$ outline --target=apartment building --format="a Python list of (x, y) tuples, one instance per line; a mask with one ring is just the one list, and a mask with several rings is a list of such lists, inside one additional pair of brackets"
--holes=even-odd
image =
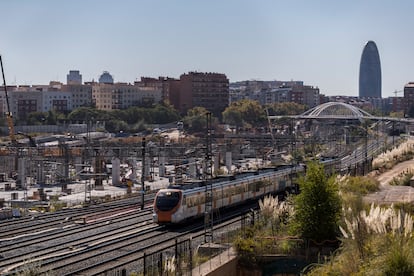
[(72, 104), (71, 102), (72, 109), (76, 109), (80, 107), (88, 107), (92, 106), (92, 85), (89, 83), (85, 84), (72, 84), (62, 85), (62, 87), (61, 91), (66, 92), (68, 92), (72, 94), (71, 98), (72, 100)]
[(156, 88), (152, 87), (142, 87), (125, 83), (117, 83), (113, 84), (107, 83), (92, 83), (92, 102), (97, 109), (103, 110), (107, 110), (126, 109), (130, 107), (137, 106), (149, 106), (155, 103), (158, 103), (162, 101), (162, 91)]
[(294, 85), (296, 86), (292, 86), (291, 97), (292, 102), (293, 102), (304, 105), (310, 108), (314, 107), (320, 104), (319, 92), (319, 88), (311, 86), (304, 85), (298, 86)]
[(255, 80), (251, 81), (244, 81), (231, 84), (231, 97), (230, 102), (236, 101), (242, 99), (249, 99), (258, 101), (261, 105), (285, 102), (293, 102), (307, 106), (311, 108), (320, 104), (321, 98), (320, 100), (319, 88), (311, 86), (304, 85), (302, 81), (262, 81)]
[(173, 83), (170, 87), (170, 101), (178, 111), (179, 110), (183, 115), (190, 109), (194, 107), (204, 107), (216, 116), (220, 116), (229, 103), (229, 81), (225, 74), (213, 73), (190, 72), (182, 75), (181, 74), (179, 82)]
[(163, 77), (161, 76), (157, 78), (145, 77), (141, 77), (139, 81), (134, 82), (134, 85), (138, 87), (144, 88), (144, 90), (147, 89), (160, 90), (162, 95), (162, 101), (165, 102), (169, 103), (170, 101), (170, 88), (174, 83), (178, 82), (178, 79), (176, 79), (168, 77)]
[(410, 109), (414, 108), (414, 82), (408, 82), (404, 87), (404, 98), (405, 104), (404, 109), (406, 114), (409, 113)]

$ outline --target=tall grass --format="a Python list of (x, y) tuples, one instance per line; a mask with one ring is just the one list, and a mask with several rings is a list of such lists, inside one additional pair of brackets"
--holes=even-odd
[(414, 139), (408, 139), (393, 149), (388, 151), (381, 154), (373, 160), (372, 165), (372, 169), (389, 169), (399, 162), (408, 160), (412, 158), (414, 153)]

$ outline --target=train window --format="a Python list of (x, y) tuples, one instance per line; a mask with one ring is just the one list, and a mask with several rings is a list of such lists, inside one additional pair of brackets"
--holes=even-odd
[(280, 180), (279, 183), (279, 188), (280, 190), (284, 190), (286, 186), (286, 181), (284, 180)]
[(194, 206), (194, 197), (187, 197), (186, 199), (186, 203), (187, 207), (191, 207)]
[(254, 182), (250, 183), (248, 185), (248, 189), (251, 193), (252, 192), (256, 191), (256, 186)]
[(167, 191), (165, 192), (159, 192), (156, 199), (156, 207), (161, 211), (169, 211), (176, 207), (178, 204), (180, 200), (180, 192)]
[(213, 198), (216, 199), (220, 199), (220, 195), (218, 190), (214, 189), (213, 192)]

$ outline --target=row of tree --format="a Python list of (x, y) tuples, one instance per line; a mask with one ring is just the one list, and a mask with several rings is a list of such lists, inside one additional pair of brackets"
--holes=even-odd
[[(110, 132), (138, 132), (146, 129), (147, 125), (158, 124), (165, 124), (183, 120), (186, 129), (191, 132), (199, 132), (204, 130), (206, 126), (206, 118), (205, 114), (209, 111), (202, 107), (195, 107), (189, 110), (185, 116), (181, 116), (177, 110), (171, 105), (167, 104), (158, 104), (152, 107), (133, 107), (122, 110), (105, 111), (90, 107), (81, 107), (70, 112), (59, 112), (55, 111), (43, 112), (33, 112), (19, 118), (15, 123), (17, 125), (40, 125), (47, 124), (49, 125), (58, 124), (64, 121), (78, 122), (97, 121), (105, 122), (106, 130)], [(245, 99), (231, 104), (223, 111), (220, 118), (213, 116), (212, 121), (213, 128), (221, 123), (228, 124), (236, 128), (253, 127), (267, 126), (267, 115), (290, 115), (299, 114), (305, 111), (305, 106), (294, 103), (279, 103), (267, 106), (262, 106), (256, 101)], [(4, 118), (1, 125), (6, 125)]]

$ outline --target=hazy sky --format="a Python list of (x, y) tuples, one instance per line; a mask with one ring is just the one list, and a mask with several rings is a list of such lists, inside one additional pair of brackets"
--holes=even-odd
[(7, 84), (47, 84), (51, 79), (66, 83), (66, 75), (69, 70), (79, 70), (83, 76), (83, 81), (97, 80), (103, 71), (109, 71), (116, 81), (131, 82), (142, 76), (154, 77), (167, 76), (178, 78), (180, 74), (192, 71), (225, 73), (231, 82), (250, 79), (271, 80), (303, 80), (305, 84), (319, 87), (322, 94), (358, 96), (358, 84), (359, 64), (363, 47), (368, 40), (375, 40), (380, 54), (382, 69), (382, 97), (394, 96), (394, 90), (402, 90), (406, 83), (414, 80), (414, 22), (413, 17), (414, 1), (384, 0), (350, 0), (346, 1), (318, 0), (181, 0), (129, 0), (0, 0), (0, 52), (4, 63)]

